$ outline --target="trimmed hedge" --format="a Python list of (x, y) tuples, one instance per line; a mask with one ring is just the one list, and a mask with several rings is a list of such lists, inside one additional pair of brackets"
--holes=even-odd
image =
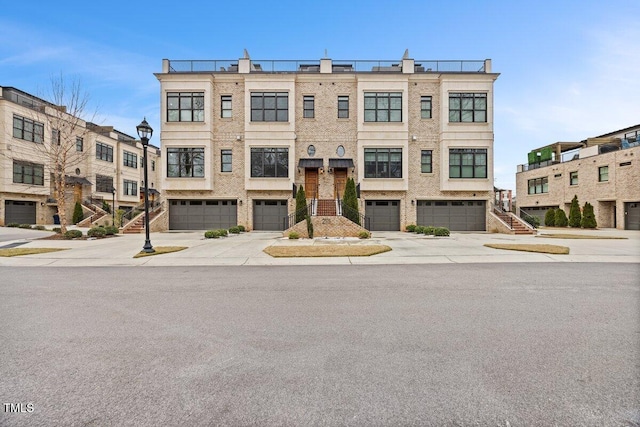
[(10, 227), (15, 228), (19, 227), (20, 224), (16, 223), (10, 223), (6, 225), (6, 227)]
[(20, 224), (18, 227), (22, 229), (30, 229), (33, 227), (29, 224)]
[(240, 233), (240, 229), (236, 226), (234, 226), (228, 229), (229, 233), (235, 234), (239, 234)]
[(435, 235), (435, 232), (436, 228), (432, 226), (426, 226), (428, 227), (424, 227), (424, 229), (423, 234), (428, 235)]
[(434, 235), (437, 236), (443, 237), (444, 236), (450, 236), (450, 232), (448, 228), (442, 227), (436, 227), (434, 231)]
[(208, 239), (213, 238), (219, 238), (220, 236), (220, 235), (217, 230), (208, 230), (204, 232), (204, 237)]
[(409, 232), (415, 232), (416, 225), (412, 224), (410, 224), (406, 226), (406, 231)]
[(79, 238), (83, 236), (82, 231), (73, 229), (75, 230), (70, 230), (66, 231), (64, 235), (65, 239), (70, 239)]
[(240, 231), (241, 232), (245, 232), (246, 230), (244, 226), (242, 225), (238, 225), (236, 226)]
[(105, 236), (106, 232), (105, 228), (101, 227), (93, 227), (87, 231), (87, 236), (90, 237), (101, 238)]
[(290, 232), (288, 236), (289, 239), (299, 239), (300, 237), (299, 233), (295, 232)]
[(371, 234), (367, 231), (361, 231), (358, 236), (361, 239), (367, 239), (371, 237)]
[(119, 228), (115, 226), (106, 226), (105, 229), (106, 235), (115, 235), (119, 233)]

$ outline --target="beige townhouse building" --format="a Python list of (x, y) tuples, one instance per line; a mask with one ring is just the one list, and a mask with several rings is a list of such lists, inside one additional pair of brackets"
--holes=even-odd
[[(56, 106), (42, 99), (12, 87), (0, 87), (0, 226), (12, 223), (27, 224), (51, 224), (55, 222), (54, 216), (58, 214), (58, 207), (54, 198), (52, 174), (55, 162), (52, 158), (52, 144), (60, 144), (60, 133), (55, 126), (73, 123), (73, 140), (69, 146), (66, 166), (66, 212), (69, 223), (72, 217), (75, 202), (81, 202), (87, 220), (85, 225), (90, 226), (92, 220), (100, 217), (103, 200), (112, 209), (114, 202), (116, 209), (130, 210), (140, 205), (141, 193), (145, 188), (142, 178), (142, 146), (134, 137), (107, 126), (100, 126), (68, 115), (65, 106)], [(150, 164), (150, 194), (158, 200), (159, 148), (150, 146), (148, 153)]]
[(161, 187), (169, 209), (169, 229), (198, 229), (221, 228), (240, 224), (252, 230), (284, 230), (289, 224), (285, 218), (295, 210), (295, 190), (302, 185), (316, 215), (333, 215), (338, 211), (348, 177), (357, 185), (360, 212), (366, 216), (366, 227), (372, 230), (400, 230), (409, 224), (444, 226), (454, 230), (486, 231), (493, 199), (493, 83), (499, 75), (491, 71), (491, 61), (431, 61), (410, 59), (407, 51), (400, 61), (331, 60), (252, 60), (247, 53), (239, 60), (163, 60), (162, 71), (156, 75), (161, 84)]
[(640, 230), (640, 125), (637, 125), (577, 142), (559, 142), (533, 150), (528, 155), (528, 163), (517, 166), (516, 182), (519, 214), (523, 218), (529, 215), (537, 217), (544, 225), (544, 216), (549, 209), (563, 208), (568, 215), (571, 202), (574, 196), (578, 197), (581, 209), (586, 201), (593, 205), (598, 227), (634, 230)]

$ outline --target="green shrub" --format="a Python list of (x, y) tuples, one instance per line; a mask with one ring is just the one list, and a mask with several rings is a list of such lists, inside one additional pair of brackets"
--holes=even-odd
[(218, 230), (209, 230), (204, 233), (204, 237), (208, 239), (213, 238), (219, 238), (220, 236)]
[(83, 220), (84, 215), (82, 209), (80, 202), (76, 202), (74, 206), (74, 209), (72, 217), (72, 224), (76, 224)]
[(244, 226), (242, 225), (237, 225), (236, 227), (238, 228), (240, 232), (245, 232), (246, 230)]
[(558, 227), (567, 227), (568, 223), (568, 220), (566, 215), (563, 209), (559, 208), (558, 208), (555, 213), (555, 226)]
[(595, 218), (593, 207), (589, 202), (586, 202), (583, 209), (583, 215), (581, 221), (581, 227), (586, 228), (595, 229), (597, 226), (597, 222)]
[(288, 236), (289, 239), (299, 239), (300, 237), (299, 233), (298, 233), (294, 231), (292, 232), (290, 232)]
[(102, 204), (102, 208), (105, 212), (110, 213), (111, 213), (111, 208), (109, 204), (105, 201), (103, 199)]
[(306, 222), (308, 234), (309, 238), (313, 238), (314, 233), (313, 224), (309, 215), (306, 215), (305, 220), (306, 218)]
[(295, 202), (295, 223), (302, 222), (305, 218), (305, 214), (307, 213), (306, 208), (307, 204), (305, 190), (301, 184), (296, 194)]
[(59, 227), (55, 227), (51, 230), (58, 234), (62, 233), (61, 232), (61, 228)]
[(576, 194), (572, 200), (570, 208), (569, 219), (568, 223), (570, 227), (579, 228), (581, 224), (582, 219), (578, 199)]
[(555, 217), (556, 213), (554, 208), (547, 210), (544, 221), (545, 225), (546, 226), (553, 227), (555, 224)]
[(219, 229), (215, 231), (217, 231), (220, 237), (224, 237), (228, 236), (228, 230), (224, 229)]
[(115, 235), (119, 233), (119, 228), (115, 226), (106, 226), (105, 229), (106, 235)]
[(105, 236), (106, 234), (106, 230), (102, 227), (93, 227), (87, 231), (87, 236), (90, 237), (101, 238)]
[(30, 229), (33, 227), (29, 224), (20, 224), (18, 227), (22, 229)]
[(240, 233), (240, 229), (236, 226), (234, 226), (228, 229), (229, 233), (235, 234), (239, 234)]
[(437, 227), (436, 229), (435, 227), (434, 234), (436, 236), (450, 236), (450, 232), (448, 228), (442, 227)]
[(71, 239), (78, 238), (82, 237), (82, 231), (73, 229), (75, 230), (68, 230), (64, 235), (65, 239)]
[(356, 186), (353, 178), (348, 178), (345, 187), (345, 192), (342, 199), (343, 212), (343, 216), (357, 224), (360, 225), (360, 220), (359, 209)]
[(414, 228), (414, 232), (418, 234), (424, 234), (426, 228), (427, 227), (418, 225)]
[(416, 225), (412, 224), (410, 224), (406, 226), (406, 231), (409, 232), (415, 232)]
[(19, 227), (19, 224), (18, 223), (10, 223), (5, 226), (15, 228)]
[(367, 239), (371, 237), (370, 233), (367, 231), (361, 231), (358, 236), (361, 239)]
[(33, 227), (34, 229), (39, 230), (46, 230), (46, 227), (42, 225), (37, 225)]
[(122, 226), (123, 222), (123, 218), (126, 212), (125, 210), (121, 209), (117, 209), (115, 213), (115, 221), (114, 225), (121, 226)]
[(436, 228), (432, 226), (426, 226), (428, 227), (424, 227), (424, 229), (423, 234), (428, 235), (434, 235), (435, 233)]

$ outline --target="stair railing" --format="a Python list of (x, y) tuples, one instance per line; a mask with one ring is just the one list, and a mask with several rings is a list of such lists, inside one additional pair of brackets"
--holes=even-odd
[(513, 217), (500, 208), (498, 205), (494, 205), (494, 213), (496, 213), (509, 227), (512, 231), (514, 229), (513, 224)]
[(313, 198), (312, 201), (302, 208), (295, 212), (290, 214), (283, 219), (284, 227), (285, 230), (291, 227), (300, 222), (304, 221), (307, 215), (311, 214), (313, 207)]
[(520, 210), (520, 217), (526, 221), (533, 229), (538, 229), (536, 228), (540, 225), (540, 221), (538, 217), (532, 215), (521, 209)]
[(367, 217), (359, 212), (358, 210), (351, 207), (343, 204), (342, 201), (339, 201), (341, 214), (340, 215), (344, 217), (361, 226), (367, 230), (370, 230), (370, 218)]

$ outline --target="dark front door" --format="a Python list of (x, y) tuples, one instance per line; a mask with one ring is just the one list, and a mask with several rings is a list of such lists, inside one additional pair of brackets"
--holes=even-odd
[(308, 199), (316, 199), (318, 191), (318, 168), (305, 168), (305, 194)]
[(334, 168), (334, 198), (338, 198), (342, 199), (344, 195), (346, 185), (347, 177), (347, 168)]

